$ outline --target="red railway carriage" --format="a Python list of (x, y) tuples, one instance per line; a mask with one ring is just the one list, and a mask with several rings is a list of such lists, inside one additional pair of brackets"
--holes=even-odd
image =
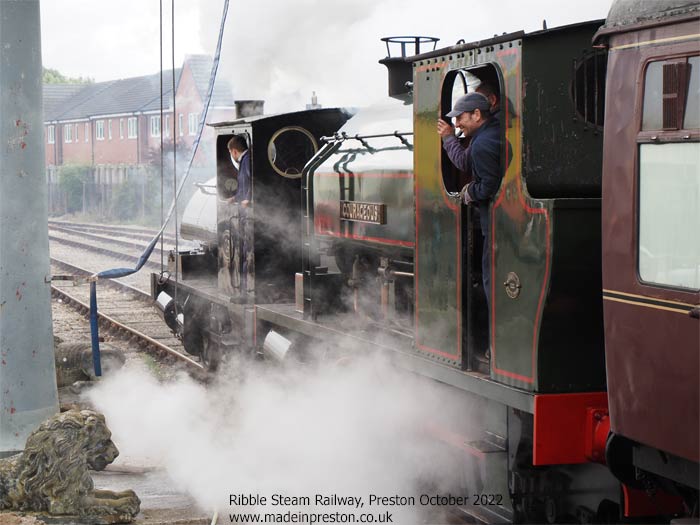
[(684, 0), (642, 3), (629, 0), (618, 0), (613, 6), (605, 26), (598, 32), (598, 41), (608, 47), (606, 118), (604, 130), (602, 232), (604, 317), (608, 392), (612, 434), (609, 445), (609, 462), (620, 467), (619, 475), (630, 483), (651, 477), (663, 477), (698, 489), (700, 385), (700, 106), (700, 4)]

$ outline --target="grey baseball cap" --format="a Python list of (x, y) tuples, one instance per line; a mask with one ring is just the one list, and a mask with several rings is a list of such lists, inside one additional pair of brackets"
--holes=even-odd
[(447, 113), (447, 117), (452, 118), (457, 116), (465, 112), (470, 112), (478, 109), (483, 112), (490, 110), (490, 104), (487, 98), (482, 94), (475, 92), (471, 92), (459, 98), (454, 105), (453, 110)]

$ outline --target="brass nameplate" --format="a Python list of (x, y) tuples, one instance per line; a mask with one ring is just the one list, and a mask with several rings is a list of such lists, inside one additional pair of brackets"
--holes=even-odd
[(386, 224), (386, 205), (377, 203), (367, 203), (351, 201), (340, 201), (340, 218), (344, 220), (377, 224)]

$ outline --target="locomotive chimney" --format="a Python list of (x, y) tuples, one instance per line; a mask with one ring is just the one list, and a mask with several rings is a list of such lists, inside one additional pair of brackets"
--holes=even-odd
[[(387, 67), (388, 71), (388, 95), (395, 98), (404, 99), (412, 90), (413, 70), (411, 56), (417, 55), (424, 51), (434, 50), (439, 39), (438, 38), (422, 36), (397, 36), (381, 38), (381, 40), (386, 43), (387, 51), (387, 57), (378, 61)], [(432, 49), (426, 48), (432, 43)]]
[(262, 100), (234, 100), (236, 114), (236, 118), (244, 118), (253, 116), (262, 115), (263, 111), (264, 101)]

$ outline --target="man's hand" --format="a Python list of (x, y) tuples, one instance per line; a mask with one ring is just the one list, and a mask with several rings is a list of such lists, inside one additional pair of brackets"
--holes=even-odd
[(454, 136), (455, 132), (454, 127), (443, 119), (438, 119), (437, 124), (437, 130), (438, 134), (442, 137), (446, 137), (450, 135)]
[(460, 192), (460, 196), (465, 205), (469, 205), (473, 200), (468, 190), (471, 183), (470, 183), (466, 185), (465, 185)]
[(241, 206), (244, 208), (247, 208), (249, 205), (249, 200), (244, 200), (241, 202)]

